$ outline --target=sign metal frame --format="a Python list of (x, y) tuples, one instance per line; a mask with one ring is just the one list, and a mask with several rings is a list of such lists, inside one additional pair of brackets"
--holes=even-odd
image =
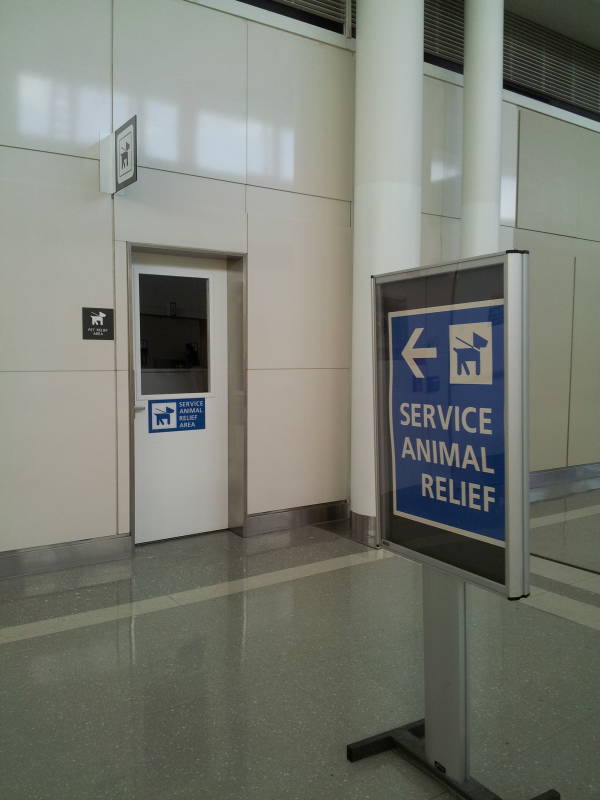
[[(373, 371), (377, 509), (377, 528), (378, 540), (385, 548), (428, 566), (436, 568), (505, 595), (510, 599), (517, 599), (529, 595), (528, 406), (528, 342), (527, 309), (528, 263), (526, 251), (511, 250), (500, 253), (372, 276)], [(378, 352), (380, 352), (381, 318), (377, 303), (379, 286), (395, 282), (501, 265), (503, 274), (504, 336), (504, 438), (505, 468), (504, 481), (505, 497), (504, 580), (503, 584), (386, 539), (386, 522), (382, 499), (382, 448), (392, 434), (384, 429), (390, 423), (380, 412), (381, 392), (388, 392), (388, 382), (378, 364)], [(433, 521), (428, 524), (434, 529), (437, 524)]]
[[(136, 114), (115, 130), (114, 135), (114, 194), (118, 193), (119, 191), (137, 181), (137, 116)], [(131, 149), (132, 151), (131, 156), (132, 160), (131, 175), (123, 181), (119, 181), (119, 173), (120, 141), (119, 136), (126, 131), (130, 127), (132, 142)]]

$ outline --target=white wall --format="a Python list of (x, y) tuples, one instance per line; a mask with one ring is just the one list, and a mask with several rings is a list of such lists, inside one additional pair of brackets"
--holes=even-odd
[(111, 0), (2, 0), (0, 13), (0, 144), (79, 156), (98, 157), (99, 132), (111, 130)]
[(344, 499), (348, 496), (348, 463), (349, 385), (351, 322), (351, 236), (349, 203), (249, 187), (247, 196), (248, 232), (248, 513)]
[(532, 469), (547, 469), (600, 461), (600, 361), (597, 356), (599, 326), (597, 309), (600, 304), (600, 134), (532, 111), (520, 110), (517, 246), (531, 249), (532, 286), (531, 361), (531, 390)]
[(585, 239), (600, 240), (600, 135), (595, 132), (530, 111), (521, 111), (520, 127), (519, 227)]
[[(598, 341), (598, 314), (593, 311), (600, 303), (600, 133), (504, 102), (501, 204), (501, 247), (529, 249), (531, 270), (530, 347), (530, 470), (544, 470), (600, 461), (600, 361), (592, 352)], [(461, 221), (460, 212), (462, 113), (462, 88), (454, 82), (430, 78), (425, 79), (424, 128), (422, 264), (459, 258)]]
[[(129, 424), (126, 242), (249, 254), (249, 510), (256, 512), (346, 498), (348, 491), (348, 397), (351, 257), (350, 246), (350, 204), (352, 189), (353, 54), (349, 51), (179, 0), (115, 0), (113, 19), (110, 0), (7, 0), (0, 11), (0, 98), (5, 112), (0, 121), (0, 232), (2, 243), (2, 290), (0, 294), (0, 405), (11, 426), (3, 435), (3, 458), (0, 470), (0, 551), (129, 532)], [(98, 191), (98, 139), (133, 114), (138, 114), (140, 149), (138, 182), (112, 199)], [(115, 306), (115, 342), (84, 342), (81, 338), (81, 306)], [(307, 415), (313, 419), (309, 436), (298, 427)]]
[[(248, 511), (252, 513), (342, 499), (348, 495), (348, 437), (351, 301), (351, 219), (353, 143), (353, 56), (352, 51), (180, 0), (113, 0), (88, 0), (3, 0), (0, 11), (0, 229), (2, 265), (0, 299), (0, 411), (12, 424), (4, 428), (0, 472), (0, 551), (129, 532), (129, 424), (126, 242), (248, 254)], [(543, 233), (516, 233), (531, 239), (536, 281), (533, 392), (546, 409), (534, 424), (534, 468), (600, 459), (595, 442), (599, 416), (590, 411), (600, 390), (600, 375), (590, 367), (590, 341), (597, 341), (598, 247), (581, 239), (598, 238), (597, 134), (532, 113), (521, 114), (520, 151), (517, 106), (503, 104), (502, 246), (514, 246), (516, 225)], [(459, 255), (462, 91), (453, 81), (425, 78), (423, 263)], [(113, 199), (98, 192), (98, 140), (133, 113), (139, 114), (140, 179)], [(81, 306), (116, 307), (116, 342), (81, 341)], [(574, 293), (572, 381), (564, 391), (571, 341), (566, 301), (550, 330), (546, 309)], [(544, 393), (552, 353), (561, 366), (550, 402)], [(519, 155), (519, 217), (516, 200)]]
[(578, 241), (575, 262), (575, 282), (572, 357), (568, 463), (572, 465), (600, 461), (600, 359), (599, 354), (600, 332), (600, 242)]
[(529, 327), (530, 347), (529, 359), (530, 371), (530, 470), (541, 470), (567, 466), (571, 346), (573, 311), (574, 267), (573, 240), (563, 237), (519, 230), (516, 235), (516, 248), (530, 250), (530, 323)]
[(247, 26), (244, 20), (177, 0), (115, 0), (114, 35), (114, 119), (116, 127), (137, 113), (140, 148), (139, 164), (147, 167), (244, 183), (246, 174), (246, 90)]
[(54, 3), (8, 0), (0, 10), (0, 228), (2, 284), (0, 294), (0, 414), (4, 420), (0, 474), (0, 550), (115, 534), (117, 521), (115, 349), (113, 343), (81, 341), (81, 306), (90, 305), (113, 306), (112, 203), (98, 192), (98, 131), (110, 128), (111, 21), (110, 0), (58, 0)]

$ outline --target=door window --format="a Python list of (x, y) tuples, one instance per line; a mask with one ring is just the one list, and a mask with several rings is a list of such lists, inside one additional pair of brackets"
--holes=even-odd
[(144, 274), (139, 274), (139, 302), (141, 395), (204, 393), (209, 391), (210, 382), (209, 367), (209, 329), (208, 278)]

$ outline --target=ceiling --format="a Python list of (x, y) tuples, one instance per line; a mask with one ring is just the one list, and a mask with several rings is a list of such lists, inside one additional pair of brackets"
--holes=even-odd
[(505, 9), (543, 25), (576, 40), (600, 50), (600, 0), (505, 0)]

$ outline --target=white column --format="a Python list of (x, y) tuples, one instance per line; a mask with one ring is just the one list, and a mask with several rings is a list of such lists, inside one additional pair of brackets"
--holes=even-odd
[[(466, 0), (463, 133), (463, 210), (462, 253), (464, 257), (483, 255), (497, 251), (499, 245), (501, 158), (501, 113), (503, 46), (503, 0)], [(466, 585), (461, 578), (444, 575), (431, 567), (424, 567), (423, 587), (425, 661), (426, 755), (431, 764), (444, 764), (447, 776), (462, 783), (469, 775), (467, 656)]]
[(351, 505), (353, 513), (374, 519), (376, 513), (375, 478), (371, 299), (370, 275), (420, 265), (421, 225), (421, 178), (423, 67), (423, 0), (358, 0), (357, 14), (354, 228), (351, 461)]
[(499, 248), (501, 157), (501, 133), (503, 54), (503, 0), (465, 0), (465, 42), (463, 140), (463, 182), (462, 203), (463, 213), (462, 256), (467, 257), (496, 252)]

